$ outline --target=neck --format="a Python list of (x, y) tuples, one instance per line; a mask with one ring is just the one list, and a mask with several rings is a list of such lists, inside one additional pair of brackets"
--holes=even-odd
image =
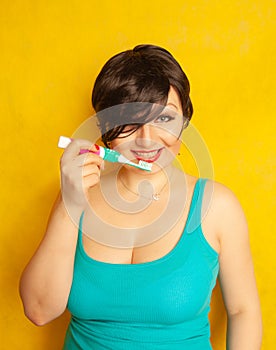
[(136, 193), (139, 193), (139, 186), (142, 186), (142, 188), (147, 189), (153, 193), (158, 193), (163, 190), (165, 185), (168, 183), (171, 176), (173, 172), (173, 167), (174, 166), (170, 165), (165, 168), (159, 170), (152, 173), (140, 171), (136, 171), (135, 169), (131, 168), (125, 166), (119, 171), (118, 176), (120, 180), (127, 188)]

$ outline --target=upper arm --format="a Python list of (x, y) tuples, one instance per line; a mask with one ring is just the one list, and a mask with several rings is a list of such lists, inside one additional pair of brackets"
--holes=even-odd
[(217, 233), (220, 243), (220, 251), (219, 258), (220, 266), (219, 279), (224, 300), (228, 315), (232, 315), (249, 310), (259, 310), (259, 299), (255, 280), (253, 264), (250, 248), (249, 239), (248, 227), (245, 215), (241, 206), (235, 195), (226, 187), (221, 184), (216, 183), (214, 187), (214, 204), (218, 220), (216, 225)]

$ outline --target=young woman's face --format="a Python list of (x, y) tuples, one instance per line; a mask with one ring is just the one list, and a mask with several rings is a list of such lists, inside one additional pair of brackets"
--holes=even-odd
[(159, 115), (154, 118), (151, 122), (145, 124), (129, 135), (125, 137), (120, 137), (120, 136), (111, 142), (111, 148), (115, 149), (131, 160), (137, 163), (140, 160), (152, 163), (152, 171), (162, 168), (170, 164), (178, 152), (181, 144), (180, 137), (183, 125), (183, 116), (180, 98), (176, 90), (172, 86), (169, 91), (168, 98), (166, 106)]

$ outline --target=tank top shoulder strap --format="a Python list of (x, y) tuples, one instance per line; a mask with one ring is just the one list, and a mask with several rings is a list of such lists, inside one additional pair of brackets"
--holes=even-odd
[(84, 210), (81, 215), (79, 220), (78, 235), (78, 241), (82, 240), (82, 230), (83, 222), (84, 214)]
[(190, 207), (189, 214), (187, 219), (186, 232), (188, 234), (190, 234), (197, 230), (201, 225), (201, 213), (202, 203), (205, 185), (208, 180), (207, 178), (199, 178), (196, 183)]

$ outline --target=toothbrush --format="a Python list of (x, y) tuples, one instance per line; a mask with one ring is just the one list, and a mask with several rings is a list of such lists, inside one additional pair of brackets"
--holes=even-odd
[[(117, 151), (111, 149), (105, 148), (96, 144), (95, 143), (95, 147), (98, 149), (95, 152), (87, 149), (82, 149), (80, 150), (80, 154), (91, 152), (100, 156), (101, 158), (110, 162), (117, 162), (122, 164), (126, 164), (143, 170), (150, 171), (151, 171), (152, 164), (140, 160), (138, 164), (135, 163), (129, 160)], [(58, 144), (59, 149), (60, 148), (65, 148), (74, 140), (72, 139), (64, 136), (60, 136)]]

